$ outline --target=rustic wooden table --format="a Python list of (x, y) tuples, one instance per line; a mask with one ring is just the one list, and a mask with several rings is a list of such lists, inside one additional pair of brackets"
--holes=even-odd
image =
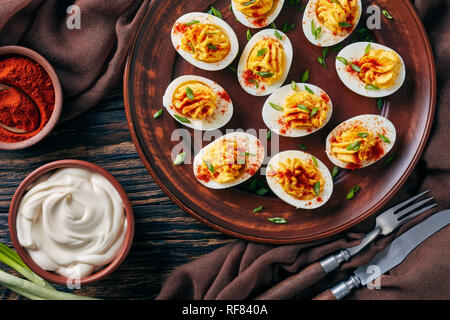
[[(84, 114), (58, 126), (44, 141), (26, 150), (10, 152), (0, 151), (0, 241), (12, 247), (8, 229), (8, 212), (11, 199), (16, 189), (23, 179), (33, 170), (46, 163), (57, 160), (70, 158), (92, 162), (104, 168), (117, 178), (127, 192), (132, 204), (136, 221), (134, 241), (129, 254), (123, 264), (110, 276), (96, 283), (83, 286), (77, 293), (89, 296), (106, 299), (155, 299), (168, 275), (176, 266), (186, 263), (227, 243), (234, 241), (234, 239), (213, 230), (198, 222), (179, 208), (166, 196), (152, 179), (139, 158), (131, 138), (126, 119), (122, 95), (122, 91), (118, 89), (109, 94), (101, 103)], [(21, 299), (15, 293), (0, 287), (0, 299)], [(65, 289), (62, 285), (57, 289)]]

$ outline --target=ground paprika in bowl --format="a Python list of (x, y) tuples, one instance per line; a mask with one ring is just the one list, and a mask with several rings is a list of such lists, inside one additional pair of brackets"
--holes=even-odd
[(43, 139), (54, 127), (59, 119), (62, 107), (62, 90), (56, 73), (48, 61), (33, 50), (17, 46), (0, 47), (0, 149), (8, 150), (21, 149), (31, 146)]

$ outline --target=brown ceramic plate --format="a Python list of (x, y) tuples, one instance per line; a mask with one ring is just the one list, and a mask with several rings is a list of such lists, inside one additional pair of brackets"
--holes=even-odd
[[(378, 110), (376, 100), (360, 96), (347, 89), (339, 79), (334, 68), (336, 53), (331, 50), (327, 58), (328, 69), (324, 69), (317, 61), (323, 50), (314, 46), (307, 41), (300, 26), (303, 13), (286, 2), (280, 15), (275, 22), (279, 28), (285, 21), (297, 24), (295, 29), (287, 33), (294, 47), (294, 59), (286, 84), (293, 80), (300, 82), (301, 75), (307, 69), (311, 70), (309, 82), (322, 88), (331, 96), (334, 108), (332, 118), (326, 127), (306, 138), (291, 138), (279, 137), (281, 151), (299, 148), (300, 143), (308, 146), (308, 151), (324, 162), (331, 171), (332, 165), (325, 153), (325, 138), (332, 129), (345, 120), (360, 114), (380, 114), (390, 119), (396, 127), (398, 139), (392, 152), (396, 159), (388, 165), (384, 160), (362, 170), (341, 172), (336, 181), (332, 198), (322, 207), (312, 211), (296, 210), (272, 194), (260, 196), (248, 190), (248, 184), (225, 190), (211, 190), (201, 185), (194, 176), (191, 164), (173, 167), (171, 153), (180, 140), (171, 141), (173, 130), (182, 128), (193, 137), (194, 131), (180, 125), (166, 112), (158, 119), (153, 119), (153, 114), (162, 107), (162, 97), (167, 86), (175, 77), (186, 74), (200, 75), (218, 82), (230, 95), (234, 104), (234, 114), (232, 120), (221, 130), (241, 128), (265, 129), (260, 110), (267, 97), (253, 97), (244, 92), (232, 71), (228, 69), (214, 72), (203, 71), (191, 65), (177, 54), (170, 41), (170, 30), (175, 20), (184, 13), (207, 10), (211, 5), (220, 10), (225, 21), (230, 24), (238, 36), (241, 53), (245, 45), (247, 28), (236, 21), (229, 9), (230, 0), (222, 1), (199, 0), (195, 1), (153, 1), (137, 34), (128, 58), (124, 80), (124, 96), (128, 121), (135, 145), (145, 165), (155, 180), (171, 199), (192, 216), (206, 224), (229, 235), (250, 240), (277, 244), (304, 242), (326, 237), (343, 231), (375, 213), (394, 195), (407, 179), (420, 157), (428, 138), (434, 114), (436, 95), (436, 79), (432, 52), (423, 26), (409, 0), (385, 0), (376, 2), (381, 8), (389, 10), (394, 19), (390, 21), (381, 15), (382, 28), (372, 32), (376, 42), (387, 45), (401, 54), (406, 64), (407, 78), (402, 88), (388, 99), (382, 110)], [(357, 184), (362, 188), (353, 200), (346, 200), (346, 193)], [(285, 217), (289, 224), (277, 225), (266, 220), (274, 216)], [(261, 205), (265, 208), (261, 212), (253, 213), (253, 209)], [(260, 180), (265, 181), (265, 177), (257, 174)], [(343, 44), (351, 42), (350, 36)], [(268, 155), (273, 156), (269, 147)], [(361, 22), (367, 18), (363, 15)]]

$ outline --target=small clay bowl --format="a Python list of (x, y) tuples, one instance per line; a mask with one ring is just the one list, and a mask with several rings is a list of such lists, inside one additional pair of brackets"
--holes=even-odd
[(43, 278), (51, 282), (64, 285), (74, 284), (74, 280), (43, 269), (36, 264), (32, 259), (25, 248), (21, 246), (18, 240), (16, 228), (16, 219), (19, 206), (22, 198), (30, 185), (40, 177), (45, 174), (58, 169), (70, 167), (79, 167), (93, 171), (105, 177), (117, 191), (123, 201), (127, 222), (127, 230), (123, 245), (118, 254), (112, 262), (96, 272), (84, 278), (79, 279), (76, 283), (81, 285), (91, 283), (99, 280), (109, 275), (123, 262), (129, 251), (133, 240), (134, 232), (134, 217), (130, 201), (124, 189), (114, 177), (108, 172), (102, 168), (94, 164), (79, 160), (73, 160), (61, 160), (52, 162), (44, 165), (35, 170), (25, 178), (16, 191), (12, 199), (9, 212), (9, 227), (10, 237), (17, 252), (28, 267), (37, 274)]
[(62, 111), (63, 95), (60, 83), (57, 74), (51, 65), (43, 56), (32, 50), (21, 46), (4, 46), (0, 48), (0, 58), (7, 56), (23, 56), (31, 59), (41, 65), (48, 74), (53, 84), (55, 95), (55, 103), (53, 112), (49, 120), (40, 132), (26, 140), (18, 142), (10, 143), (0, 142), (0, 150), (15, 150), (27, 148), (37, 143), (46, 137), (53, 129), (59, 120)]

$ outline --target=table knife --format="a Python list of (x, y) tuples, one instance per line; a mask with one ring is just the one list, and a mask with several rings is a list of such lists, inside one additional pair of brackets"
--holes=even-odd
[(376, 255), (369, 263), (356, 269), (351, 277), (346, 281), (344, 281), (314, 298), (314, 300), (339, 300), (344, 298), (353, 290), (361, 286), (365, 286), (373, 280), (373, 272), (369, 272), (375, 265), (378, 270), (377, 274), (381, 275), (389, 271), (401, 263), (408, 255), (412, 251), (419, 245), (435, 233), (445, 227), (450, 223), (450, 208), (433, 215), (407, 231), (395, 240), (387, 247)]

